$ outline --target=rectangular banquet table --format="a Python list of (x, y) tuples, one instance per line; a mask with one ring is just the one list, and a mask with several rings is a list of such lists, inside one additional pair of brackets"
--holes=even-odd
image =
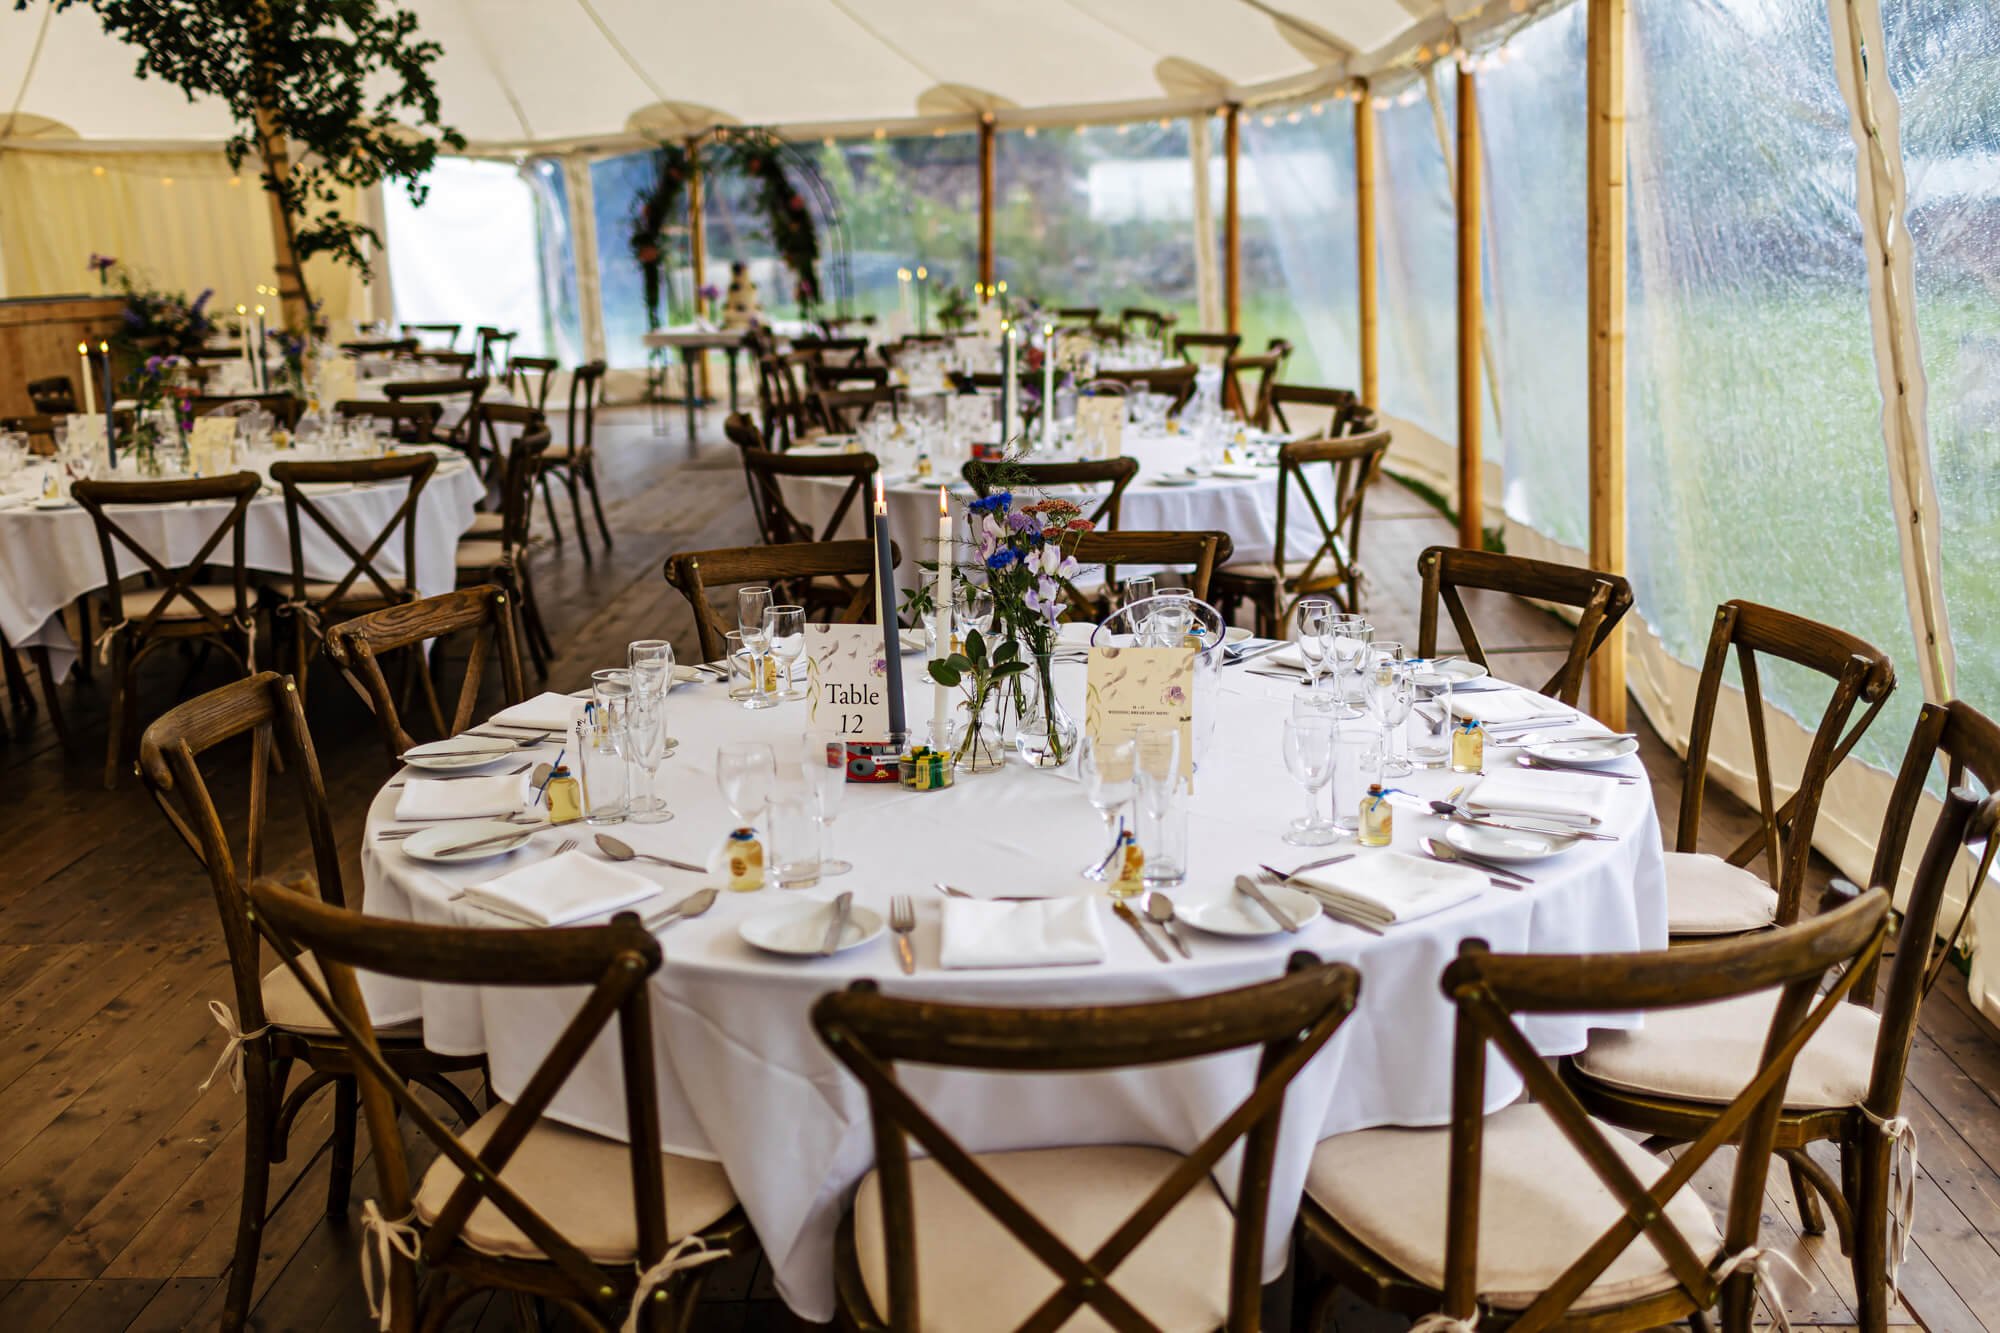
[[(1314, 1142), (1328, 1135), (1384, 1124), (1437, 1125), (1448, 1120), (1453, 1017), (1437, 980), (1464, 938), (1481, 937), (1498, 951), (1600, 952), (1665, 946), (1664, 866), (1652, 798), (1645, 783), (1615, 788), (1611, 843), (1588, 843), (1528, 869), (1537, 882), (1522, 892), (1493, 888), (1472, 901), (1374, 937), (1321, 917), (1296, 936), (1246, 940), (1191, 934), (1195, 959), (1159, 964), (1105, 914), (1108, 960), (1095, 966), (977, 972), (940, 970), (937, 878), (985, 896), (1007, 893), (1103, 894), (1077, 872), (1103, 852), (1103, 828), (1072, 777), (1011, 766), (935, 794), (849, 785), (835, 839), (856, 870), (807, 890), (724, 894), (713, 910), (662, 935), (667, 959), (654, 984), (663, 1148), (722, 1163), (760, 1236), (784, 1299), (807, 1320), (831, 1317), (833, 1232), (873, 1153), (864, 1093), (818, 1043), (807, 1014), (817, 996), (867, 976), (891, 994), (999, 1005), (1130, 1002), (1203, 994), (1279, 976), (1294, 948), (1358, 965), (1364, 977), (1358, 1011), (1290, 1089), (1273, 1188), (1267, 1279), (1282, 1273), (1293, 1215)], [(1254, 1051), (1196, 1063), (1097, 1075), (1003, 1076), (908, 1070), (906, 1085), (967, 1147), (989, 1151), (1099, 1142), (1191, 1149), (1250, 1089)], [(1191, 875), (1172, 896), (1183, 906), (1229, 893), (1235, 873), (1307, 859), (1280, 837), (1304, 799), (1279, 760), (1279, 736), (1295, 685), (1226, 667), (1214, 701), (1218, 720), (1191, 799)], [(717, 744), (751, 737), (795, 744), (805, 724), (803, 703), (749, 713), (718, 683), (677, 686), (667, 716), (680, 747), (660, 774), (675, 820), (615, 830), (640, 850), (704, 862), (732, 822), (715, 789)], [(380, 1021), (422, 1017), (427, 1045), (443, 1053), (487, 1053), (497, 1094), (515, 1096), (579, 1001), (568, 991), (425, 987), (364, 976), (370, 1006)], [(802, 961), (759, 954), (736, 933), (746, 918), (805, 896), (825, 900), (844, 888), (885, 916), (892, 892), (915, 897), (917, 976), (902, 976), (887, 936), (830, 958)], [(459, 886), (550, 850), (569, 830), (539, 833), (531, 849), (483, 866), (425, 866), (372, 833), (392, 816), (395, 792), (382, 792), (371, 810), (363, 858), (365, 911), (398, 919), (460, 926), (505, 924), (451, 896)], [(588, 1131), (623, 1136), (616, 1055), (607, 1036), (555, 1099), (551, 1114)], [(1631, 1027), (1631, 1016), (1534, 1016), (1525, 1030), (1549, 1056), (1580, 1050), (1591, 1026)], [(643, 913), (716, 879), (634, 862), (663, 892)], [(1395, 845), (1406, 850), (1442, 827), (1434, 815), (1399, 812)], [(1438, 796), (1465, 780), (1440, 770), (1397, 780), (1417, 795)], [(912, 715), (927, 715), (930, 697), (916, 658), (904, 657)], [(1082, 667), (1058, 666), (1057, 691), (1081, 717)], [(1490, 1107), (1519, 1095), (1513, 1073), (1491, 1061)], [(1217, 1176), (1231, 1190), (1234, 1156)]]

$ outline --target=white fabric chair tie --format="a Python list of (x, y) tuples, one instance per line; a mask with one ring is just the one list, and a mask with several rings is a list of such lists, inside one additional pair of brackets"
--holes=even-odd
[(1777, 1251), (1751, 1246), (1728, 1257), (1717, 1266), (1712, 1275), (1718, 1286), (1735, 1273), (1746, 1268), (1752, 1271), (1755, 1291), (1771, 1314), (1774, 1326), (1781, 1333), (1791, 1333), (1792, 1326), (1782, 1292), (1778, 1290), (1774, 1277), (1774, 1262), (1781, 1263), (1804, 1283), (1808, 1293), (1816, 1291), (1816, 1285), (1809, 1279), (1789, 1256)]
[(626, 1318), (620, 1327), (620, 1333), (637, 1333), (641, 1314), (646, 1302), (678, 1272), (726, 1258), (729, 1250), (722, 1248), (710, 1248), (705, 1238), (691, 1233), (671, 1247), (655, 1265), (642, 1271)]
[(270, 1023), (248, 1033), (241, 1030), (232, 1011), (222, 1001), (210, 1000), (207, 1007), (217, 1023), (227, 1035), (227, 1041), (208, 1077), (199, 1087), (199, 1091), (206, 1092), (227, 1067), (233, 1090), (240, 1095), (244, 1090), (243, 1045), (249, 1040), (261, 1037), (273, 1029)]
[(1907, 1117), (1880, 1117), (1862, 1105), (1861, 1114), (1891, 1142), (1890, 1197), (1887, 1256), (1889, 1300), (1892, 1305), (1899, 1297), (1899, 1271), (1906, 1258), (1914, 1222), (1918, 1149), (1916, 1133)]
[(363, 1200), (361, 1212), (363, 1241), (359, 1258), (363, 1285), (369, 1312), (381, 1333), (388, 1333), (392, 1326), (390, 1275), (394, 1256), (399, 1255), (414, 1263), (419, 1259), (421, 1238), (414, 1224), (414, 1211), (396, 1222), (383, 1217), (374, 1198)]
[(1459, 1319), (1440, 1312), (1434, 1312), (1421, 1318), (1409, 1326), (1408, 1333), (1476, 1333), (1478, 1318), (1477, 1313), (1467, 1319)]
[(131, 624), (130, 619), (122, 619), (102, 627), (94, 643), (100, 665), (110, 666), (113, 642), (118, 634)]

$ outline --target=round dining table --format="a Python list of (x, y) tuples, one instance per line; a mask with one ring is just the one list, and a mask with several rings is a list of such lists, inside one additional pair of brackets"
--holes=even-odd
[[(723, 893), (707, 914), (660, 929), (665, 961), (653, 981), (663, 1149), (721, 1163), (762, 1242), (783, 1299), (806, 1320), (832, 1317), (834, 1232), (873, 1156), (866, 1095), (816, 1038), (808, 1014), (817, 997), (866, 977), (891, 995), (999, 1006), (1127, 1003), (1209, 994), (1278, 977), (1296, 950), (1355, 965), (1363, 975), (1358, 1009), (1288, 1090), (1273, 1182), (1266, 1279), (1278, 1278), (1314, 1143), (1330, 1135), (1381, 1125), (1437, 1126), (1449, 1118), (1454, 1012), (1439, 988), (1440, 974), (1468, 938), (1502, 951), (1599, 953), (1665, 947), (1663, 852), (1651, 794), (1635, 757), (1607, 769), (1638, 781), (1606, 785), (1601, 827), (1609, 836), (1519, 869), (1533, 883), (1485, 887), (1467, 902), (1373, 933), (1320, 915), (1294, 933), (1240, 939), (1181, 927), (1193, 956), (1160, 961), (1112, 913), (1104, 888), (1081, 874), (1106, 851), (1106, 831), (1073, 774), (1008, 765), (935, 792), (847, 783), (829, 839), (854, 869), (805, 888)], [(390, 835), (399, 791), (385, 788), (370, 808), (362, 858), (365, 912), (399, 920), (463, 926), (509, 925), (456, 893), (579, 840), (572, 857), (596, 858), (591, 833), (608, 830), (640, 851), (705, 865), (734, 822), (716, 786), (717, 746), (747, 739), (794, 747), (805, 744), (806, 704), (747, 711), (720, 681), (676, 685), (666, 720), (679, 745), (659, 774), (671, 822), (546, 828), (506, 856), (474, 865), (419, 863)], [(967, 1147), (978, 1152), (1114, 1142), (1188, 1151), (1246, 1096), (1255, 1078), (1255, 1051), (1201, 1061), (1099, 1074), (1011, 1075), (905, 1069), (905, 1086)], [(1308, 799), (1285, 771), (1279, 737), (1301, 683), (1265, 661), (1221, 669), (1214, 724), (1188, 793), (1189, 869), (1171, 896), (1182, 911), (1229, 897), (1237, 876), (1354, 848), (1289, 846), (1282, 836)], [(377, 1022), (422, 1018), (427, 1045), (444, 1054), (486, 1054), (496, 1095), (516, 1097), (581, 998), (567, 989), (436, 987), (364, 974), (361, 984)], [(941, 881), (974, 896), (1079, 895), (1099, 914), (1107, 952), (1096, 964), (957, 970), (940, 965)], [(886, 919), (892, 894), (915, 899), (915, 975), (903, 975), (890, 934), (824, 958), (763, 953), (741, 934), (745, 924), (844, 892)], [(556, 1097), (548, 1113), (572, 1126), (622, 1139), (625, 1125), (615, 1042), (606, 1035)], [(1524, 1029), (1545, 1056), (1577, 1051), (1593, 1027), (1634, 1027), (1633, 1015), (1529, 1016)], [(634, 909), (646, 917), (720, 877), (631, 862), (660, 892)], [(1393, 849), (1410, 854), (1445, 826), (1419, 799), (1396, 813)], [(1435, 798), (1475, 780), (1440, 768), (1395, 780), (1411, 798)], [(1056, 666), (1055, 689), (1080, 718), (1086, 668), (1073, 658)], [(1499, 1060), (1489, 1062), (1489, 1107), (1519, 1096), (1517, 1078)], [(913, 716), (932, 700), (919, 658), (903, 657)], [(1217, 1185), (1233, 1194), (1235, 1154), (1218, 1168)], [(1493, 745), (1486, 762), (1512, 768), (1512, 751)], [(1599, 731), (1581, 715), (1556, 735)]]
[[(71, 500), (58, 507), (40, 507), (42, 472), (56, 463), (35, 461), (0, 486), (0, 630), (16, 648), (46, 647), (58, 680), (66, 674), (79, 649), (62, 621), (65, 608), (104, 585), (105, 569), (95, 526), (88, 513)], [(416, 586), (425, 597), (449, 591), (456, 585), (455, 549), (486, 487), (460, 453), (439, 446), (440, 462), (419, 500)], [(245, 517), (245, 566), (258, 575), (279, 576), (291, 573), (290, 545), (283, 496), (267, 477), (270, 463), (288, 458), (304, 462), (324, 457), (317, 450), (245, 451), (241, 467), (267, 476), (263, 492), (251, 502)], [(224, 501), (156, 507), (120, 521), (169, 568), (194, 557), (229, 506)], [(345, 487), (315, 494), (314, 505), (364, 549), (401, 506), (408, 483), (397, 481)], [(337, 580), (347, 575), (354, 562), (325, 532), (309, 522), (302, 525), (303, 555), (308, 579)], [(385, 577), (404, 575), (401, 540), (387, 544), (375, 560)], [(131, 552), (115, 546), (121, 577), (144, 569)], [(217, 558), (229, 558), (226, 542)]]
[[(1271, 561), (1278, 546), (1279, 467), (1272, 461), (1226, 463), (1196, 476), (1198, 444), (1189, 432), (1145, 431), (1128, 422), (1121, 451), (1139, 464), (1139, 471), (1121, 499), (1119, 529), (1130, 531), (1219, 531), (1231, 535), (1233, 565)], [(954, 467), (928, 477), (916, 476), (913, 459), (892, 450), (880, 456), (893, 537), (903, 549), (896, 576), (900, 592), (909, 592), (923, 576), (918, 560), (932, 558), (925, 542), (935, 538), (939, 486), (947, 489), (961, 540), (970, 540), (963, 508), (975, 495)], [(823, 531), (849, 483), (847, 478), (787, 478), (785, 497), (799, 518)], [(1303, 563), (1319, 550), (1323, 537), (1304, 498), (1295, 491), (1290, 500), (1285, 535), (1286, 559)], [(1330, 468), (1315, 467), (1301, 473), (1327, 515), (1337, 512)], [(866, 538), (868, 504), (854, 504), (833, 537)], [(839, 453), (848, 446), (807, 444), (789, 451), (809, 457)], [(1074, 450), (1047, 453), (1047, 461), (1076, 461)], [(1094, 504), (1080, 498), (1087, 513)]]

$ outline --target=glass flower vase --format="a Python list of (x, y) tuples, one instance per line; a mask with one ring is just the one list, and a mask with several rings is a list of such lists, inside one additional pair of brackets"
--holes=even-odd
[(1080, 728), (1064, 709), (1053, 688), (1051, 673), (1051, 654), (1036, 653), (1032, 671), (1015, 678), (1023, 683), (1023, 707), (1015, 735), (1016, 754), (1031, 767), (1041, 769), (1058, 768), (1069, 760), (1078, 741)]

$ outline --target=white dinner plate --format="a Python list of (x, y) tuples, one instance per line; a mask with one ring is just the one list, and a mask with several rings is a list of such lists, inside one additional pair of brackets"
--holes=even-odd
[(1151, 484), (1166, 487), (1191, 487), (1199, 484), (1200, 478), (1191, 475), (1164, 473), (1150, 478)]
[(38, 510), (58, 510), (76, 507), (76, 502), (70, 499), (56, 499), (38, 498), (33, 503), (33, 507)]
[[(1232, 892), (1219, 899), (1177, 907), (1176, 917), (1207, 933), (1240, 937), (1263, 937), (1281, 933), (1283, 929), (1250, 898), (1240, 893)], [(1317, 899), (1306, 893), (1279, 885), (1263, 884), (1259, 888), (1271, 902), (1297, 924), (1303, 925), (1320, 915), (1321, 909)]]
[(1253, 637), (1253, 631), (1249, 627), (1230, 626), (1225, 633), (1225, 642), (1232, 645), (1243, 643)]
[(1486, 860), (1504, 863), (1522, 863), (1542, 860), (1573, 848), (1579, 840), (1555, 832), (1519, 831), (1453, 821), (1447, 824), (1444, 840), (1459, 850)]
[(1460, 659), (1432, 667), (1428, 666), (1415, 672), (1412, 678), (1418, 688), (1436, 690), (1448, 682), (1454, 686), (1486, 677), (1489, 673), (1485, 666), (1465, 659)]
[[(399, 845), (403, 852), (417, 860), (440, 864), (482, 861), (503, 855), (517, 849), (545, 825), (521, 825), (499, 820), (477, 820), (424, 829), (402, 840)], [(485, 843), (461, 852), (452, 852), (447, 849), (475, 843)], [(503, 835), (510, 835), (499, 841), (486, 842)]]
[[(739, 934), (747, 942), (764, 951), (791, 956), (818, 956), (830, 921), (831, 903), (814, 900), (788, 903), (745, 920), (739, 925)], [(867, 908), (855, 904), (851, 910), (836, 952), (842, 952), (872, 941), (883, 933), (885, 926), (882, 916)]]
[(403, 763), (417, 769), (445, 772), (483, 767), (520, 753), (520, 748), (508, 740), (462, 734), (456, 737), (425, 743), (406, 750), (400, 757)]
[(1636, 753), (1640, 745), (1634, 738), (1606, 736), (1597, 737), (1583, 736), (1538, 741), (1522, 747), (1526, 753), (1537, 760), (1562, 766), (1587, 768), (1596, 767)]

